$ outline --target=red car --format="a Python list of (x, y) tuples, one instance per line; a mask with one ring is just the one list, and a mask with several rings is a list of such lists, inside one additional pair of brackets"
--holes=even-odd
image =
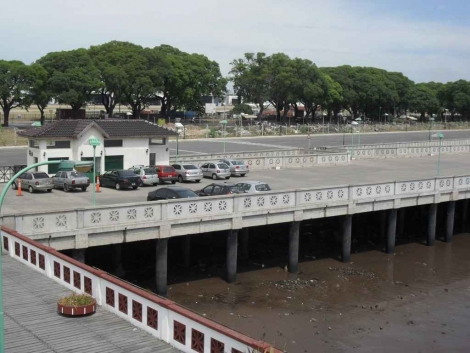
[(155, 168), (155, 169), (159, 179), (159, 183), (162, 184), (167, 181), (172, 182), (170, 183), (175, 184), (177, 180), (177, 173), (175, 169), (172, 166), (168, 165), (157, 165), (153, 167)]

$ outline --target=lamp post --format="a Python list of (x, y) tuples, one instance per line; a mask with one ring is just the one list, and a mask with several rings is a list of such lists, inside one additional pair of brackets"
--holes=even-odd
[(101, 145), (100, 140), (93, 136), (90, 136), (88, 140), (89, 144), (93, 147), (93, 206), (96, 206), (96, 147)]
[(381, 121), (381, 105), (379, 108), (379, 125)]
[(429, 142), (431, 142), (431, 136), (432, 126), (434, 121), (434, 117), (430, 117), (429, 120), (430, 124), (429, 122)]
[[(1, 211), (4, 199), (8, 190), (13, 183), (20, 175), (29, 170), (43, 165), (59, 164), (59, 170), (69, 170), (74, 168), (80, 171), (85, 172), (91, 169), (91, 165), (90, 162), (78, 162), (68, 160), (64, 161), (46, 161), (30, 165), (24, 168), (15, 174), (4, 187), (0, 195), (0, 217), (1, 215)], [(4, 325), (3, 297), (2, 264), (2, 249), (0, 249), (0, 353), (5, 353)], [(3, 249), (3, 240), (0, 245)], [(0, 231), (0, 239), (2, 239), (1, 234), (1, 228)]]
[(175, 126), (177, 135), (176, 138), (176, 163), (178, 163), (179, 149), (179, 136), (180, 128), (184, 128), (184, 127), (181, 123), (177, 122), (176, 121)]
[(221, 123), (223, 128), (222, 130), (223, 136), (223, 151), (225, 154), (226, 150), (226, 138), (225, 134), (226, 128), (227, 120), (223, 120), (219, 123)]
[(440, 132), (433, 135), (431, 136), (434, 137), (438, 137), (439, 139), (439, 148), (438, 157), (437, 172), (437, 176), (439, 176), (440, 172), (440, 163), (441, 155), (442, 141), (444, 137), (444, 135)]

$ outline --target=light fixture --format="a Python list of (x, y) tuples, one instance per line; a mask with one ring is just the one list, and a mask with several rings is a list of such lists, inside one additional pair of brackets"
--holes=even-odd
[(43, 155), (44, 158), (46, 156), (46, 152), (44, 152)]
[(103, 150), (101, 150), (100, 153), (101, 157), (103, 154)]
[(29, 154), (31, 156), (33, 156), (33, 153), (30, 149)]
[(83, 151), (81, 151), (80, 156), (83, 156)]
[(170, 149), (167, 147), (166, 150), (167, 151)]
[(149, 150), (150, 149), (146, 149), (146, 153), (148, 154)]

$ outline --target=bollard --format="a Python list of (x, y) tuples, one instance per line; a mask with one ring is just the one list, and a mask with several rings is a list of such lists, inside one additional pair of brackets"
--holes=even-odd
[(21, 180), (22, 179), (18, 178), (17, 194), (17, 196), (23, 196), (22, 193), (21, 184)]
[(96, 178), (96, 193), (99, 193), (100, 191), (100, 180), (98, 175)]

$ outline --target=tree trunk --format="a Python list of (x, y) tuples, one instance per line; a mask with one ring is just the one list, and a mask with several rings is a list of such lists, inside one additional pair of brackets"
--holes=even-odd
[(2, 126), (7, 127), (9, 126), (9, 119), (10, 109), (9, 107), (5, 107), (4, 109), (3, 107), (3, 111), (4, 121), (2, 125)]
[(41, 114), (40, 120), (41, 126), (44, 126), (45, 122), (45, 119), (44, 108), (38, 105), (39, 106), (37, 106)]
[(80, 117), (80, 113), (81, 105), (71, 105), (72, 109), (72, 119), (79, 119)]

